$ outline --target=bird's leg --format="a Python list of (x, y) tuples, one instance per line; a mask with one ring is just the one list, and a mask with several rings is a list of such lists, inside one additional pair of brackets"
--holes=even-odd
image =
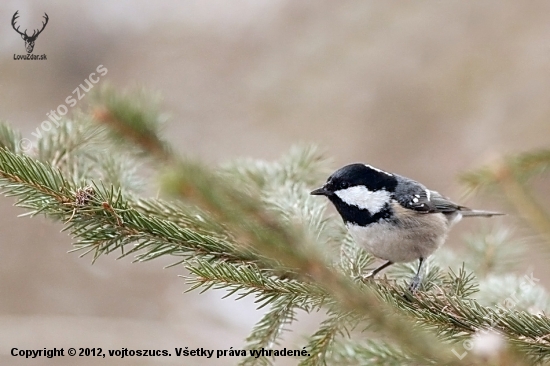
[(422, 281), (423, 276), (424, 258), (420, 257), (422, 258), (419, 258), (419, 266), (417, 272), (413, 278), (412, 281), (409, 286), (409, 290), (413, 293), (417, 291)]
[(391, 261), (387, 261), (387, 262), (373, 270), (373, 271), (364, 276), (362, 276), (362, 280), (365, 281), (374, 278), (374, 276), (382, 270), (389, 266), (393, 264), (393, 262)]

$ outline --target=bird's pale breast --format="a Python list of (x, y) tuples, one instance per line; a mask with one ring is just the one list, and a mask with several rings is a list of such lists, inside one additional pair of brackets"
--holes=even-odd
[(395, 202), (392, 206), (399, 218), (397, 222), (382, 221), (365, 226), (347, 224), (348, 230), (358, 245), (376, 257), (394, 262), (409, 262), (421, 258), (426, 258), (442, 245), (449, 229), (449, 222), (443, 213), (419, 213), (402, 207)]

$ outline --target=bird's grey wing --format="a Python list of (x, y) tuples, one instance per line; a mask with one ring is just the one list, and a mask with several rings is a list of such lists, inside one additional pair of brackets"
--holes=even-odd
[(428, 189), (420, 183), (408, 179), (402, 181), (396, 188), (395, 194), (394, 198), (398, 201), (401, 206), (422, 213), (436, 213), (440, 212), (446, 214), (455, 212), (458, 210), (467, 209), (467, 208), (460, 206), (446, 198), (437, 192)]
[(451, 201), (437, 192), (428, 190), (431, 194), (430, 195), (430, 199), (433, 204), (437, 210), (437, 212), (448, 213), (452, 213), (458, 211), (466, 210), (470, 210), (469, 208), (459, 205)]

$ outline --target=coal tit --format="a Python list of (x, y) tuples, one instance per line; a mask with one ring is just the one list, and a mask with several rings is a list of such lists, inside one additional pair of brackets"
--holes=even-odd
[(451, 226), (463, 217), (478, 216), (488, 217), (502, 214), (494, 212), (473, 210), (455, 203), (436, 192), (413, 180), (396, 174), (389, 173), (366, 164), (357, 163), (345, 166), (333, 173), (328, 179), (325, 185), (312, 191), (311, 195), (324, 195), (332, 202), (341, 216), (348, 230), (357, 244), (376, 257), (388, 261), (364, 277), (370, 279), (383, 269), (397, 262), (409, 262), (419, 259), (419, 268), (409, 287), (412, 292), (417, 290), (422, 280), (423, 267), (426, 258), (443, 244)]

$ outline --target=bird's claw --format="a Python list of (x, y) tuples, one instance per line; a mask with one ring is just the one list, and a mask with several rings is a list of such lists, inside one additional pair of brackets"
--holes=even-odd
[(411, 282), (408, 287), (408, 290), (413, 294), (417, 292), (420, 287), (422, 280), (420, 277), (416, 276), (415, 276)]

